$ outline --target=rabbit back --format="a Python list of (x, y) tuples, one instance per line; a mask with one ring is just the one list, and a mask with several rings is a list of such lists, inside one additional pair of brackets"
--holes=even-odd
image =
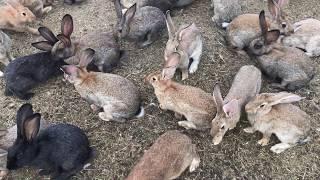
[(191, 141), (189, 137), (177, 131), (168, 131), (159, 137), (151, 147), (145, 152), (143, 156), (135, 166), (126, 179), (128, 180), (141, 179), (141, 180), (148, 179), (175, 179), (192, 163), (193, 159), (199, 159), (199, 156), (197, 154), (195, 145)]
[(242, 14), (241, 7), (239, 1), (240, 0), (212, 0), (214, 7), (214, 15), (213, 19), (215, 23), (216, 23), (220, 26), (225, 22), (231, 22), (233, 19), (241, 14)]

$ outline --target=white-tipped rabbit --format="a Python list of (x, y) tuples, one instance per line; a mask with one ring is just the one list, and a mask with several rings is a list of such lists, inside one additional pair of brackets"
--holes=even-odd
[(189, 172), (193, 172), (200, 164), (200, 158), (196, 151), (196, 146), (194, 145), (189, 137), (183, 134), (178, 131), (168, 131), (159, 137), (151, 147), (145, 152), (143, 156), (135, 166), (126, 179), (127, 180), (169, 180), (178, 178), (189, 166)]
[(156, 7), (148, 6), (143, 7), (138, 10), (136, 4), (132, 5), (123, 15), (122, 6), (119, 0), (114, 0), (115, 7), (118, 19), (117, 30), (119, 37), (130, 40), (136, 42), (139, 47), (142, 48), (147, 46), (151, 44), (159, 38), (165, 28), (165, 17), (162, 11)]
[(124, 122), (128, 119), (135, 117), (139, 118), (144, 115), (144, 110), (142, 106), (138, 89), (131, 81), (123, 77), (118, 75), (98, 72), (88, 72), (86, 68), (87, 66), (92, 60), (94, 56), (94, 50), (88, 48), (77, 55), (79, 59), (79, 67), (72, 65), (68, 65), (61, 67), (65, 74), (65, 79), (74, 85), (79, 94), (86, 100), (90, 103), (91, 107), (94, 111), (99, 111), (104, 110), (98, 113), (101, 120), (107, 121), (111, 121)]
[(282, 42), (284, 45), (292, 47), (296, 47), (305, 50), (307, 55), (311, 57), (320, 56), (320, 21), (316, 19), (308, 18), (310, 19), (303, 20), (298, 22), (294, 24), (295, 31), (292, 35), (283, 37)]
[(182, 81), (189, 77), (188, 76), (189, 73), (194, 73), (198, 68), (200, 62), (202, 51), (202, 40), (201, 33), (197, 26), (193, 23), (189, 25), (183, 25), (177, 30), (171, 18), (169, 10), (167, 11), (166, 16), (167, 27), (169, 36), (169, 40), (167, 42), (164, 56), (165, 60), (164, 67), (162, 73), (162, 79), (171, 79), (174, 75), (177, 68), (181, 70), (182, 74)]
[[(38, 17), (40, 17), (46, 14), (52, 10), (52, 7), (50, 6), (43, 7), (45, 6), (44, 4), (44, 0), (18, 0), (22, 5), (30, 9), (33, 13), (35, 15)], [(11, 1), (17, 1), (15, 0), (8, 0)]]
[[(11, 49), (12, 42), (9, 36), (0, 30), (0, 62), (6, 66), (10, 63), (10, 61), (14, 59), (11, 55), (10, 51)], [(4, 77), (2, 76), (4, 75), (2, 71), (0, 71), (0, 77)]]
[(244, 129), (246, 133), (252, 133), (258, 131), (262, 133), (264, 137), (257, 142), (263, 146), (267, 145), (269, 141), (272, 134), (275, 134), (281, 142), (271, 147), (271, 151), (276, 153), (280, 153), (291, 147), (296, 146), (294, 145), (305, 143), (311, 139), (308, 137), (308, 133), (310, 130), (310, 116), (298, 107), (289, 103), (299, 101), (304, 98), (297, 95), (285, 92), (281, 92), (279, 93), (263, 93), (258, 95), (247, 104), (245, 108), (251, 127)]
[[(227, 28), (227, 39), (231, 47), (238, 50), (241, 50), (249, 46), (250, 42), (258, 36), (260, 35), (260, 31), (259, 16), (258, 14), (243, 14), (233, 19)], [(268, 8), (270, 13), (272, 17), (266, 18), (267, 23), (267, 27), (271, 29), (279, 29), (281, 33), (286, 36), (291, 34), (293, 32), (293, 28), (287, 17), (285, 12), (281, 9), (287, 4), (286, 1), (288, 0), (279, 0), (276, 3), (275, 0), (268, 0)]]
[(214, 145), (219, 144), (222, 140), (226, 132), (236, 127), (236, 125), (240, 119), (241, 114), (244, 109), (244, 107), (248, 101), (259, 93), (261, 86), (261, 73), (259, 69), (251, 65), (246, 66), (242, 66), (237, 74), (234, 79), (231, 87), (227, 96), (223, 99), (218, 85), (215, 86), (213, 95), (214, 97), (214, 101), (216, 105), (217, 109), (217, 113), (215, 117), (212, 121), (211, 135), (213, 136), (213, 141)]
[(204, 92), (202, 89), (190, 86), (183, 85), (173, 81), (171, 79), (165, 80), (161, 79), (161, 73), (152, 73), (146, 77), (146, 81), (150, 83), (153, 87), (158, 100), (160, 104), (160, 108), (164, 110), (171, 110), (175, 112), (175, 117), (179, 119), (186, 118), (186, 121), (179, 121), (178, 125), (183, 127), (187, 129), (193, 129), (202, 130), (210, 128), (210, 122), (213, 118), (216, 112), (216, 109), (213, 100), (212, 96), (208, 93)]
[(227, 27), (227, 24), (232, 21), (235, 17), (236, 17), (243, 13), (242, 12), (239, 0), (212, 0), (212, 5), (210, 6), (214, 7), (214, 16), (212, 17), (212, 21), (216, 23), (218, 26), (223, 27)]
[(262, 35), (256, 39), (251, 42), (249, 49), (251, 53), (255, 56), (259, 65), (263, 72), (275, 82), (272, 86), (276, 88), (284, 89), (292, 91), (303, 87), (308, 84), (310, 80), (314, 77), (316, 71), (311, 59), (302, 51), (296, 48), (291, 47), (287, 47), (276, 43), (280, 35), (280, 30), (274, 30), (268, 31), (267, 24), (264, 13), (264, 11), (262, 11), (259, 16)]
[(0, 5), (0, 29), (4, 29), (11, 30), (19, 32), (30, 32), (34, 34), (39, 34), (38, 30), (30, 27), (26, 24), (30, 23), (35, 22), (36, 18), (36, 16), (26, 7), (17, 1), (13, 0), (9, 1), (6, 1), (6, 3)]

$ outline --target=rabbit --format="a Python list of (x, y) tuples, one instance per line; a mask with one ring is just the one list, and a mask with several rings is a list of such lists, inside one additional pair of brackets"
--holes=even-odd
[(228, 24), (230, 22), (236, 17), (243, 13), (242, 12), (239, 0), (212, 0), (212, 5), (210, 6), (214, 7), (214, 16), (212, 17), (212, 21), (216, 23), (219, 27), (223, 27), (225, 28)]
[(231, 87), (224, 100), (221, 94), (219, 85), (216, 83), (213, 94), (215, 104), (217, 108), (217, 112), (216, 115), (212, 121), (210, 134), (212, 135), (213, 139), (213, 144), (216, 145), (220, 144), (226, 132), (235, 128), (240, 119), (241, 114), (244, 109), (245, 105), (254, 97), (259, 93), (261, 86), (261, 73), (259, 69), (252, 65), (248, 65), (246, 66), (242, 66), (236, 75), (234, 79)]
[(135, 4), (136, 3), (139, 9), (146, 6), (149, 6), (156, 7), (160, 9), (164, 12), (165, 12), (168, 10), (175, 8), (183, 7), (191, 4), (194, 0), (122, 0), (120, 1), (124, 8), (128, 8)]
[(73, 125), (67, 124), (59, 124), (51, 126), (39, 133), (41, 114), (33, 112), (31, 104), (24, 104), (18, 109), (16, 121), (17, 125), (17, 138), (14, 143), (15, 144), (8, 149), (7, 168), (10, 170), (15, 170), (27, 166), (31, 166), (42, 170), (38, 173), (41, 175), (51, 175), (51, 179), (68, 179), (73, 175), (83, 169), (83, 168), (92, 157), (92, 153), (93, 151), (90, 146), (89, 141), (85, 133), (79, 128)]
[(189, 172), (194, 172), (200, 163), (200, 158), (196, 151), (196, 147), (188, 136), (181, 133), (175, 130), (171, 130), (161, 135), (149, 149), (145, 152), (143, 156), (139, 161), (134, 167), (126, 179), (127, 180), (155, 180), (157, 179), (166, 180), (177, 179), (189, 166)]
[(43, 41), (34, 43), (31, 45), (47, 52), (41, 52), (17, 58), (8, 65), (5, 69), (5, 95), (10, 96), (14, 95), (23, 100), (27, 100), (31, 98), (34, 94), (29, 92), (32, 88), (41, 83), (45, 82), (52, 77), (61, 74), (60, 67), (65, 64), (64, 59), (68, 58), (74, 55), (74, 48), (75, 48), (71, 42), (70, 37), (73, 30), (72, 17), (68, 14), (63, 17), (61, 27), (62, 34), (60, 34), (56, 37), (48, 28), (42, 27), (38, 28), (40, 33), (47, 41)]
[(253, 99), (245, 106), (245, 110), (247, 114), (248, 119), (252, 127), (245, 128), (244, 131), (248, 133), (253, 133), (257, 130), (263, 134), (263, 138), (257, 142), (261, 145), (264, 146), (268, 144), (272, 134), (275, 134), (281, 143), (272, 146), (270, 150), (275, 153), (280, 153), (296, 145), (305, 143), (311, 140), (309, 136), (308, 137), (311, 127), (311, 117), (306, 113), (296, 106), (289, 103), (299, 101), (303, 98), (298, 95), (286, 92), (281, 92), (279, 93), (263, 93), (258, 95)]
[[(51, 5), (49, 6), (44, 7), (44, 3), (43, 0), (18, 0), (22, 5), (30, 9), (36, 17), (41, 17), (46, 14), (47, 14), (52, 10), (52, 6)], [(15, 1), (17, 0), (12, 0)]]
[(43, 2), (43, 4), (46, 8), (48, 6), (52, 6), (54, 2), (54, 0), (42, 0)]
[[(95, 50), (95, 55), (93, 60), (88, 66), (88, 70), (97, 71), (108, 73), (112, 71), (126, 56), (125, 52), (122, 50), (120, 50), (120, 46), (118, 38), (113, 32), (106, 32), (102, 30), (101, 31), (97, 31), (89, 33), (81, 37), (79, 41), (74, 43), (76, 47), (75, 50), (75, 54), (79, 53), (83, 50), (87, 48), (91, 48)], [(77, 62), (78, 58), (73, 56), (64, 61), (68, 64), (72, 64), (76, 65), (80, 62)]]
[(193, 23), (189, 25), (182, 25), (177, 31), (170, 15), (170, 11), (167, 11), (166, 16), (167, 27), (169, 36), (169, 40), (168, 40), (166, 45), (164, 58), (165, 62), (162, 74), (162, 79), (171, 79), (174, 75), (177, 68), (181, 69), (182, 75), (182, 80), (188, 79), (188, 73), (194, 73), (198, 68), (200, 62), (202, 51), (202, 40), (201, 33), (197, 26)]
[(123, 15), (122, 10), (122, 6), (119, 0), (114, 0), (115, 7), (118, 19), (117, 28), (116, 30), (120, 38), (127, 39), (136, 42), (139, 47), (143, 48), (151, 44), (159, 38), (166, 26), (165, 17), (162, 11), (155, 7), (147, 6), (143, 7), (138, 10), (136, 4), (132, 5)]
[[(258, 37), (260, 35), (259, 14), (242, 14), (232, 20), (230, 24), (227, 27), (227, 38), (228, 42), (232, 49), (238, 50), (240, 52), (249, 46), (251, 41)], [(278, 3), (273, 0), (268, 0), (268, 8), (271, 14), (270, 18), (266, 17), (267, 25), (270, 29), (279, 29), (284, 36), (288, 36), (293, 32), (293, 28), (290, 21), (288, 19), (286, 13), (282, 9), (285, 5), (287, 0), (278, 0)]]
[[(12, 43), (12, 41), (9, 36), (0, 30), (0, 62), (5, 65), (5, 66), (9, 64), (9, 62), (13, 60), (14, 59), (11, 54), (10, 52)], [(0, 71), (0, 77), (4, 77), (2, 76), (4, 75), (2, 71)]]
[(158, 100), (160, 105), (159, 107), (164, 110), (170, 110), (175, 112), (175, 118), (182, 120), (183, 116), (187, 119), (186, 120), (178, 122), (178, 125), (186, 129), (190, 129), (203, 130), (210, 128), (210, 122), (213, 118), (216, 112), (216, 108), (212, 96), (208, 93), (204, 92), (202, 89), (190, 86), (183, 85), (173, 81), (169, 79), (165, 80), (161, 79), (161, 73), (155, 72), (147, 76), (145, 80), (153, 86), (155, 94)]
[(281, 89), (286, 90), (293, 91), (301, 88), (308, 84), (308, 83), (314, 76), (316, 72), (315, 67), (312, 62), (310, 58), (302, 51), (296, 48), (283, 46), (283, 45), (276, 43), (280, 35), (280, 30), (274, 30), (268, 31), (267, 24), (265, 17), (264, 10), (260, 14), (260, 22), (262, 35), (250, 43), (249, 52), (256, 58), (257, 62), (264, 73), (274, 81), (277, 82), (272, 84), (272, 87)]
[(298, 22), (294, 24), (295, 32), (289, 36), (286, 36), (281, 39), (282, 44), (286, 46), (295, 47), (305, 50), (307, 56), (312, 57), (320, 56), (320, 26), (320, 21), (316, 19), (309, 18)]
[(72, 65), (68, 65), (62, 66), (62, 70), (64, 74), (65, 79), (74, 85), (80, 96), (86, 100), (90, 103), (90, 107), (95, 111), (103, 111), (98, 114), (100, 119), (107, 121), (125, 122), (130, 119), (134, 117), (138, 118), (142, 118), (144, 114), (144, 109), (141, 105), (141, 102), (138, 88), (130, 81), (123, 77), (118, 75), (98, 72), (88, 72), (86, 67), (92, 60), (94, 56), (94, 50), (89, 48), (85, 50), (78, 54), (79, 62), (79, 67)]
[(36, 18), (36, 16), (26, 7), (25, 7), (17, 1), (11, 0), (10, 1), (6, 1), (5, 4), (1, 4), (0, 7), (0, 29), (12, 30), (18, 32), (30, 32), (30, 33), (38, 35), (39, 34), (37, 30), (37, 29), (29, 27), (26, 23), (31, 23), (35, 22)]

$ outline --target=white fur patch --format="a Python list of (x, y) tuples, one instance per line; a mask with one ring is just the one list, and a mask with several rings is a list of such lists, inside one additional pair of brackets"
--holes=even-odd
[(228, 27), (230, 23), (224, 22), (223, 21), (222, 26), (223, 28), (227, 28)]
[(4, 74), (1, 70), (0, 72), (0, 77), (3, 77), (4, 75)]

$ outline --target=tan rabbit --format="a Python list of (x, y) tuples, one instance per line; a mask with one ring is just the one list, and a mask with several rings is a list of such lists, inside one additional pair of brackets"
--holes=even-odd
[(311, 57), (320, 56), (320, 21), (316, 19), (309, 18), (298, 22), (294, 24), (295, 31), (292, 35), (283, 37), (282, 42), (283, 44), (287, 46), (300, 48), (305, 50), (307, 55)]
[(142, 106), (138, 89), (132, 82), (127, 79), (123, 77), (118, 75), (98, 72), (88, 72), (86, 67), (92, 60), (94, 56), (94, 50), (87, 48), (89, 49), (84, 50), (76, 55), (79, 59), (79, 67), (72, 65), (67, 65), (62, 67), (63, 72), (64, 70), (66, 80), (73, 84), (80, 95), (91, 104), (91, 108), (95, 111), (103, 111), (98, 113), (101, 120), (107, 121), (111, 121), (124, 122), (128, 119), (135, 117), (139, 118), (144, 115), (144, 110)]
[(218, 85), (215, 86), (213, 95), (215, 104), (217, 108), (217, 112), (216, 116), (212, 121), (211, 135), (213, 136), (213, 141), (214, 145), (219, 144), (222, 140), (226, 132), (231, 129), (235, 128), (240, 119), (241, 114), (244, 109), (244, 107), (249, 100), (259, 93), (261, 86), (261, 74), (260, 70), (255, 67), (256, 66), (248, 65), (246, 66), (242, 66), (237, 74), (234, 79), (231, 87), (227, 96), (223, 99)]
[(194, 73), (198, 68), (200, 62), (202, 51), (202, 40), (201, 33), (197, 26), (193, 23), (189, 25), (183, 25), (177, 30), (172, 20), (170, 15), (170, 11), (167, 11), (166, 16), (166, 20), (169, 37), (169, 39), (166, 45), (165, 53), (164, 58), (165, 58), (165, 62), (162, 74), (162, 79), (171, 79), (174, 75), (177, 68), (181, 69), (182, 75), (182, 80), (188, 79), (188, 73)]
[[(33, 13), (35, 15), (38, 17), (40, 17), (46, 14), (52, 10), (52, 9), (51, 5), (49, 6), (44, 7), (46, 2), (43, 1), (45, 0), (19, 0), (20, 3), (24, 6), (30, 9)], [(15, 1), (17, 0), (12, 0)]]
[(178, 131), (168, 131), (159, 137), (151, 147), (145, 152), (143, 156), (139, 161), (134, 167), (130, 173), (126, 180), (169, 180), (178, 178), (185, 170), (185, 169), (189, 167), (189, 172), (193, 172), (200, 164), (200, 158), (196, 151), (196, 145), (192, 144), (191, 139), (187, 136), (183, 134)]
[(0, 6), (0, 29), (4, 29), (11, 30), (19, 32), (27, 32), (25, 31), (35, 34), (39, 34), (38, 30), (30, 27), (26, 24), (30, 23), (35, 22), (36, 18), (36, 17), (29, 9), (18, 2), (11, 0), (13, 1), (8, 1), (3, 5)]
[(299, 101), (304, 98), (297, 95), (291, 93), (283, 92), (279, 93), (263, 93), (258, 95), (246, 105), (245, 109), (247, 114), (248, 119), (251, 125), (251, 127), (244, 129), (245, 132), (250, 133), (257, 131), (261, 132), (263, 134), (263, 138), (257, 142), (261, 145), (264, 146), (268, 144), (272, 134), (275, 134), (281, 142), (271, 147), (271, 151), (276, 153), (280, 153), (284, 151), (289, 148), (299, 144), (305, 143), (311, 139), (308, 137), (308, 133), (310, 130), (310, 116), (303, 111), (298, 107), (289, 103)]
[[(258, 36), (260, 35), (260, 31), (259, 16), (258, 14), (242, 14), (231, 21), (231, 22), (227, 27), (227, 39), (231, 47), (238, 50), (241, 50), (249, 46), (250, 42)], [(281, 33), (286, 36), (291, 34), (293, 31), (293, 27), (289, 21), (286, 14), (282, 9), (287, 3), (286, 0), (278, 0), (278, 2), (275, 0), (268, 0), (268, 8), (271, 16), (266, 18), (268, 28), (273, 29), (279, 29)]]
[(170, 110), (175, 112), (176, 118), (180, 119), (184, 116), (186, 119), (186, 121), (179, 121), (178, 125), (183, 127), (187, 129), (193, 129), (202, 130), (210, 128), (210, 122), (216, 113), (216, 109), (214, 105), (213, 99), (211, 95), (198, 88), (190, 86), (182, 85), (169, 79), (165, 80), (161, 79), (160, 73), (153, 73), (146, 77), (146, 79), (153, 87), (158, 100), (160, 104), (160, 108), (164, 110)]

